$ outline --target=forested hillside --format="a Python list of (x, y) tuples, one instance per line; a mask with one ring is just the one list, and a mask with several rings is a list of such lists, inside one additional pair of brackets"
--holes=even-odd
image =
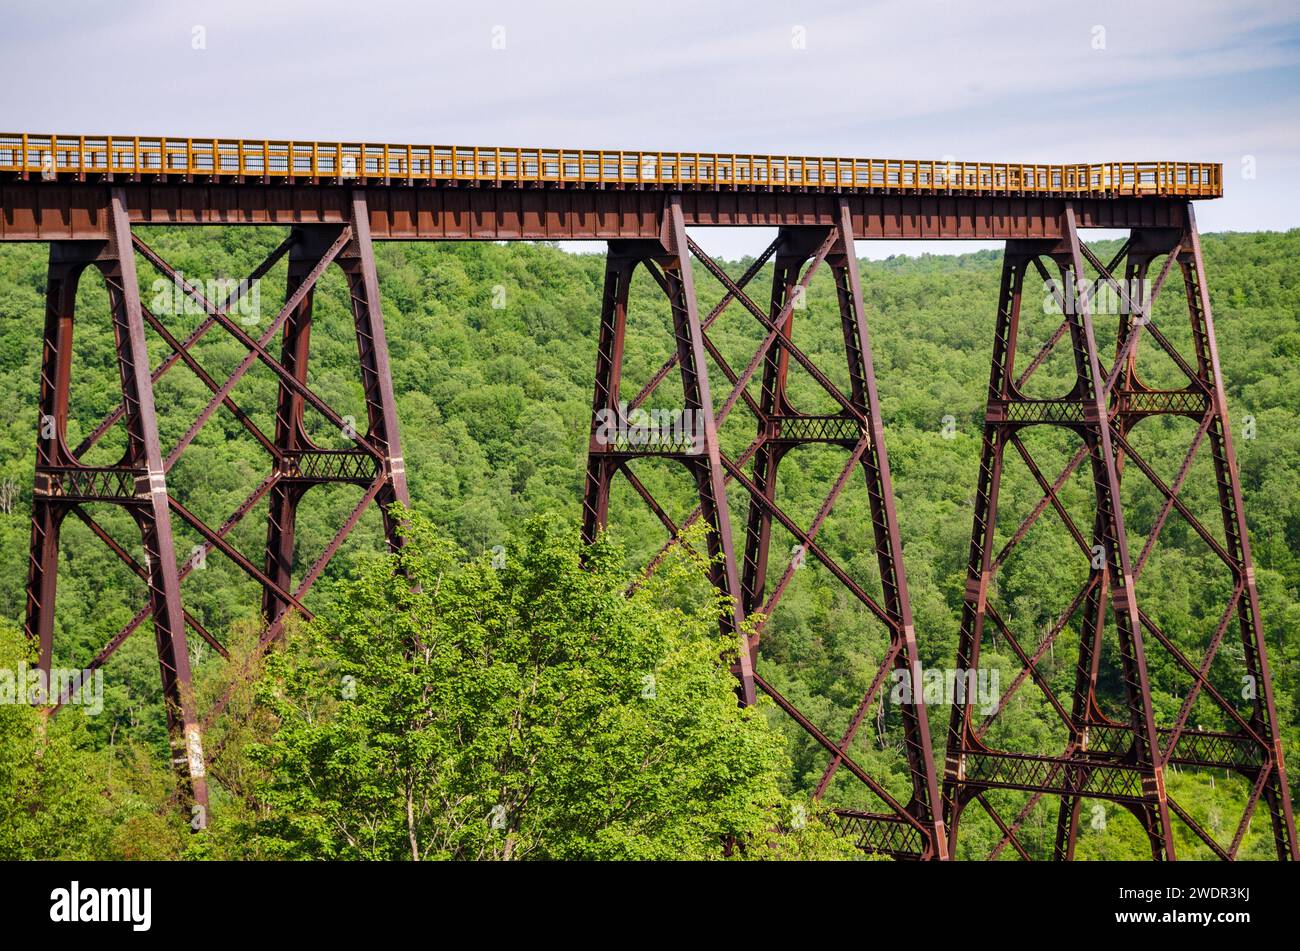
[[(527, 550), (531, 516), (577, 520), (582, 493), (604, 259), (544, 245), (444, 244), (380, 245), (380, 276), (412, 503), (442, 540), (469, 558)], [(861, 265), (919, 643), (926, 666), (954, 666), (1001, 260), (984, 251), (955, 257), (900, 257)], [(1206, 235), (1204, 247), (1285, 745), (1293, 761), (1300, 753), (1297, 694), (1300, 689), (1300, 284), (1295, 275), (1300, 233)], [(172, 819), (154, 643), (145, 624), (106, 666), (104, 711), (96, 716), (64, 715), (52, 741), (68, 745), (61, 770), (23, 793), (55, 810), (96, 812), (100, 830), (85, 840), (61, 840), (55, 854), (134, 856), (196, 854)], [(812, 559), (798, 573), (765, 634), (761, 664), (765, 676), (831, 734), (839, 736), (886, 643), (880, 628)], [(0, 478), (13, 486), (12, 503), (0, 511), (0, 625), (21, 629), (27, 563), (46, 248), (5, 244), (0, 250)], [(81, 667), (143, 604), (141, 582), (81, 524), (69, 518), (62, 539), (56, 664)], [(1175, 515), (1137, 586), (1145, 610), (1195, 659), (1217, 624), (1231, 581), (1211, 551)], [(1009, 623), (1035, 644), (1071, 599), (1088, 570), (1074, 543), (1049, 513), (1001, 574), (995, 597)], [(217, 414), (169, 475), (170, 489), (203, 519), (218, 524), (268, 470), (268, 458), (229, 414)], [(104, 288), (88, 277), (79, 301), (70, 440), (74, 445), (119, 399)], [(190, 278), (242, 278), (284, 237), (278, 229), (147, 229), (146, 240)], [(328, 274), (316, 298), (310, 383), (344, 414), (366, 417), (355, 372), (356, 346), (342, 276)], [(237, 567), (212, 554), (183, 585), (187, 608), (216, 636), (237, 641), (256, 626), (260, 592)], [(654, 280), (640, 271), (632, 289), (624, 393), (632, 396), (673, 349), (669, 311)], [(1169, 782), (1180, 802), (1216, 835), (1231, 839), (1246, 789), (1239, 777), (1175, 772)], [(846, 381), (834, 286), (822, 272), (794, 321), (799, 344), (838, 382)], [(818, 541), (859, 579), (875, 573), (865, 490), (856, 479), (828, 520)], [(806, 525), (844, 462), (841, 450), (802, 449), (783, 462), (778, 498)], [(308, 602), (324, 618), (347, 616), (348, 604), (333, 603), (382, 546), (378, 513), (370, 511)], [(624, 483), (611, 502), (611, 539), (631, 566), (643, 564), (665, 540), (664, 528)], [(1146, 843), (1133, 818), (1112, 808), (1087, 815), (1078, 851), (1082, 857), (1147, 858)], [(1061, 745), (1060, 725), (1028, 684), (1006, 712), (999, 740), (1048, 753)], [(855, 756), (905, 798), (907, 787), (893, 708), (887, 705), (858, 738)], [(358, 492), (314, 489), (300, 511), (299, 568), (324, 547)], [(820, 778), (825, 756), (793, 723), (772, 713), (790, 761), (781, 765), (781, 796), (804, 797)], [(183, 366), (157, 387), (164, 446), (176, 442), (209, 393)], [(1133, 441), (1170, 480), (1196, 427), (1189, 419), (1160, 419), (1138, 426)], [(734, 366), (743, 367), (763, 333), (740, 307), (731, 308), (710, 334)], [(648, 464), (636, 471), (679, 523), (694, 504), (684, 469)], [(1134, 552), (1139, 550), (1163, 498), (1135, 471), (1128, 471), (1124, 498)], [(1185, 679), (1166, 654), (1149, 649), (1158, 721), (1178, 715)], [(1019, 459), (1008, 459), (1001, 539), (1041, 496)], [(1189, 508), (1221, 537), (1212, 469), (1203, 449), (1183, 493)], [(256, 367), (232, 394), (264, 430), (273, 430), (274, 377)], [(1175, 344), (1190, 352), (1181, 282), (1174, 275), (1154, 317)], [(1065, 432), (1038, 427), (1025, 440), (1051, 478), (1075, 448)], [(218, 379), (243, 356), (242, 346), (217, 332), (194, 351)], [(1073, 626), (1043, 661), (1052, 683), (1072, 682), (1079, 641)], [(1073, 370), (1066, 345), (1035, 375), (1030, 395), (1056, 395)], [(168, 307), (142, 265), (143, 297), (181, 338), (200, 318)], [(1057, 811), (1054, 803), (1038, 808), (1024, 830), (1032, 848), (1050, 851)], [(971, 812), (962, 854), (982, 858), (996, 840), (992, 824)], [(259, 508), (231, 538), (258, 562), (266, 528)], [(1244, 857), (1272, 857), (1267, 817), (1261, 808), (1245, 838)], [(803, 411), (831, 410), (808, 377), (792, 372), (792, 400)], [(260, 321), (269, 320), (284, 297), (282, 264), (260, 286)], [(0, 856), (41, 854), (46, 828), (32, 826), (18, 842), (0, 837)], [(1081, 526), (1092, 525), (1083, 477), (1067, 481), (1061, 495)], [(1020, 668), (1010, 648), (994, 639), (984, 653), (1006, 687)], [(723, 431), (723, 447), (735, 452), (752, 438), (752, 421), (739, 406)], [(828, 798), (842, 804), (866, 804), (859, 786), (841, 770)], [(1047, 337), (1059, 319), (1026, 302), (1026, 332)], [(588, 845), (576, 836), (554, 854), (639, 854), (632, 848)], [(1175, 371), (1144, 352), (1140, 368), (1152, 384), (1176, 384)], [(0, 784), (23, 781), (20, 747), (0, 755)], [(122, 449), (119, 429), (84, 461), (108, 464)], [(950, 708), (936, 705), (930, 715), (937, 750), (942, 751)], [(646, 407), (681, 407), (674, 375)], [(701, 268), (695, 277), (706, 310), (723, 291)], [(794, 541), (774, 534), (773, 577), (783, 571)], [(680, 571), (665, 602), (690, 603), (692, 581)], [(201, 676), (219, 680), (220, 658), (196, 648)], [(101, 521), (127, 542), (130, 520), (104, 508)], [(248, 854), (227, 835), (197, 854)], [(1102, 352), (1113, 353), (1116, 317), (1101, 315)], [(755, 300), (766, 302), (770, 265), (750, 285)], [(1179, 834), (1180, 855), (1209, 855), (1190, 835)], [(341, 435), (308, 418), (322, 443), (342, 446)], [(177, 553), (188, 553), (199, 537), (178, 526)], [(732, 523), (743, 532), (744, 506), (734, 491)], [(737, 749), (763, 739), (736, 732)], [(168, 351), (152, 338), (155, 364)], [(1098, 244), (1103, 260), (1119, 245)], [(738, 276), (749, 261), (726, 264)]]

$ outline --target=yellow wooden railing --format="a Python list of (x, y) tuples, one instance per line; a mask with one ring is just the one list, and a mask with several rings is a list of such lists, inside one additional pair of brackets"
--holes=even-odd
[(753, 188), (808, 188), (833, 191), (854, 190), (949, 193), (1219, 197), (1222, 193), (1222, 165), (1213, 163), (1177, 162), (1120, 162), (1062, 165), (667, 152), (535, 149), (224, 139), (50, 135), (0, 133), (0, 172), (18, 172), (49, 179), (102, 174), (182, 177), (239, 176), (277, 180), (380, 180), (398, 184), (466, 180), (512, 183), (530, 182), (617, 185), (681, 185)]

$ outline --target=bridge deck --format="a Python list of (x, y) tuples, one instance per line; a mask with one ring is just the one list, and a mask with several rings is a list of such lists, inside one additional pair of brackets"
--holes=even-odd
[(1085, 164), (1030, 164), (648, 151), (620, 151), (149, 137), (129, 137), (0, 133), (0, 172), (82, 180), (105, 175), (137, 181), (164, 179), (187, 181), (236, 180), (339, 182), (349, 180), (416, 185), (471, 183), (586, 187), (823, 190), (921, 194), (1044, 195), (1080, 197), (1219, 197), (1222, 193), (1222, 165), (1196, 162), (1116, 162)]
[(1222, 165), (1196, 162), (1123, 162), (1057, 165), (664, 152), (563, 150), (249, 140), (12, 134), (0, 134), (0, 240), (95, 239), (107, 234), (108, 187), (125, 188), (133, 224), (291, 224), (344, 221), (353, 189), (365, 189), (375, 239), (577, 240), (659, 236), (665, 193), (681, 193), (687, 224), (746, 226), (831, 225), (841, 197), (848, 198), (858, 238), (1056, 238), (1065, 202), (1073, 203), (1082, 228), (1182, 227), (1186, 201), (1222, 195)]

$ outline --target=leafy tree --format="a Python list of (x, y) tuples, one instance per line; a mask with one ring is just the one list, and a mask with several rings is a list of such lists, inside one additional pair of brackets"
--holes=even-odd
[[(95, 749), (87, 724), (87, 715), (74, 706), (52, 719), (38, 706), (26, 701), (39, 698), (8, 693), (9, 686), (22, 687), (24, 670), (35, 671), (34, 655), (20, 631), (0, 622), (0, 668), (6, 675), (4, 703), (0, 703), (0, 860), (41, 859), (167, 858), (179, 855), (180, 825), (173, 808), (163, 815), (149, 804), (166, 802), (166, 796), (145, 787), (157, 778), (157, 765), (139, 749)], [(134, 769), (119, 768), (118, 752)]]
[[(267, 771), (253, 793), (261, 812), (248, 823), (253, 844), (266, 854), (297, 858), (438, 859), (699, 859), (719, 857), (728, 841), (734, 853), (760, 858), (852, 854), (780, 791), (789, 766), (782, 740), (759, 707), (740, 709), (712, 612), (689, 614), (664, 603), (662, 585), (626, 597), (622, 554), (603, 541), (584, 552), (571, 529), (556, 520), (531, 520), (502, 561), (465, 558), (421, 513), (404, 513), (406, 544), (399, 554), (373, 560), (334, 593), (335, 609), (269, 662), (259, 699), (273, 715), (270, 737), (249, 752)], [(785, 821), (794, 841), (781, 843), (774, 828)]]

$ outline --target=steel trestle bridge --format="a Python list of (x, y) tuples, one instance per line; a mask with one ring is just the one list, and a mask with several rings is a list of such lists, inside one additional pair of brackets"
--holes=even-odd
[[(608, 241), (583, 508), (583, 534), (591, 540), (608, 522), (613, 485), (620, 482), (664, 524), (667, 549), (690, 523), (704, 524), (714, 585), (734, 600), (721, 624), (738, 646), (734, 671), (742, 704), (766, 694), (826, 751), (819, 798), (843, 771), (867, 790), (872, 809), (836, 809), (841, 831), (864, 849), (903, 858), (946, 859), (955, 853), (964, 814), (974, 805), (996, 829), (993, 853), (1031, 857), (1021, 830), (1044, 798), (1057, 803), (1055, 859), (1073, 858), (1084, 799), (1110, 802), (1136, 816), (1158, 861), (1177, 858), (1175, 831), (1222, 859), (1235, 859), (1261, 803), (1279, 859), (1297, 859), (1294, 823), (1193, 200), (1222, 195), (1222, 166), (1188, 161), (1050, 165), (720, 154), (0, 133), (0, 240), (48, 242), (50, 250), (39, 406), (38, 440), (25, 626), (47, 670), (53, 660), (60, 525), (73, 514), (144, 581), (146, 603), (87, 666), (100, 667), (140, 625), (153, 626), (180, 786), (196, 807), (207, 806), (205, 730), (226, 705), (196, 710), (187, 643), (195, 636), (226, 657), (226, 646), (185, 609), (180, 588), (194, 561), (177, 562), (172, 525), (184, 524), (261, 586), (264, 648), (279, 637), (322, 572), (372, 502), (381, 505), (389, 544), (400, 543), (385, 506), (409, 500), (373, 250), (374, 240), (601, 240)], [(956, 667), (978, 671), (981, 648), (996, 636), (1021, 662), (997, 709), (1019, 691), (1036, 690), (1067, 738), (1058, 750), (1000, 749), (996, 714), (953, 704), (943, 751), (935, 751), (923, 698), (899, 708), (911, 790), (899, 797), (854, 758), (854, 742), (893, 672), (914, 670), (919, 659), (854, 241), (864, 239), (987, 238), (1006, 241)], [(797, 565), (772, 559), (774, 525), (828, 572), (886, 635), (887, 647), (845, 728), (832, 736), (761, 675), (764, 618), (776, 613)], [(233, 317), (246, 284), (215, 302), (142, 240), (138, 225), (282, 225), (289, 235), (248, 277), (257, 280), (285, 261), (288, 299), (255, 334)], [(1222, 564), (1229, 597), (1190, 655), (1143, 607), (1136, 589), (1156, 541), (1174, 513)], [(269, 455), (265, 476), (221, 524), (206, 523), (169, 489), (168, 471), (218, 410), (231, 413)], [(996, 576), (1032, 527), (1065, 531), (1088, 574), (1049, 632), (1019, 630), (998, 604)], [(122, 402), (75, 447), (66, 439), (77, 285), (92, 268), (108, 287)], [(349, 286), (367, 420), (353, 429), (308, 382), (313, 289), (329, 267), (339, 266)], [(1035, 352), (1018, 352), (1026, 278), (1113, 291), (1122, 301), (1115, 353), (1101, 353), (1088, 293), (1063, 311), (1058, 331)], [(640, 268), (662, 289), (673, 314), (673, 355), (630, 398), (622, 392), (630, 282)], [(703, 420), (697, 447), (644, 447), (599, 439), (599, 420), (636, 409), (670, 379), (680, 385), (680, 405)], [(819, 271), (829, 272), (837, 293), (848, 386), (840, 386), (799, 346), (794, 330), (799, 298)], [(783, 504), (776, 474), (784, 457), (811, 444), (838, 448), (845, 462), (811, 521), (795, 519)], [(1222, 836), (1169, 794), (1169, 769), (1224, 770), (1243, 778), (1243, 811)], [(874, 578), (858, 577), (818, 544), (818, 533), (852, 479), (866, 485), (871, 524), (860, 535), (873, 554)], [(299, 564), (295, 515), (312, 487), (335, 483), (357, 487), (357, 504), (315, 560)], [(161, 444), (153, 385), (180, 363), (197, 375), (212, 397), (175, 446)], [(686, 229), (721, 225), (777, 228), (776, 238), (742, 275), (730, 275)], [(1134, 426), (1162, 414), (1195, 421), (1182, 466), (1169, 481), (1132, 445)], [(201, 309), (204, 319), (182, 340), (140, 300), (138, 264), (158, 271)], [(679, 464), (694, 482), (699, 505), (684, 519), (673, 519), (635, 472), (649, 456)], [(1009, 452), (1031, 472), (1042, 498), (1019, 524), (997, 533), (1002, 470)], [(256, 364), (278, 378), (274, 432), (264, 432), (230, 397), (235, 384)], [(1141, 551), (1131, 551), (1120, 490), (1122, 478), (1148, 480), (1163, 502)], [(1222, 533), (1210, 532), (1180, 496), (1201, 450), (1211, 458)], [(763, 338), (744, 366), (728, 363), (708, 333), (726, 311), (756, 322)], [(1034, 425), (1063, 427), (1077, 437), (1078, 449), (1060, 474), (1042, 469), (1021, 435)], [(1053, 399), (1027, 398), (1025, 383), (1059, 344), (1073, 352), (1075, 384)], [(1193, 348), (1182, 354), (1150, 315), (1170, 279), (1182, 284)], [(210, 375), (194, 355), (195, 344), (212, 332), (233, 336), (246, 355), (225, 380)], [(1179, 713), (1157, 716), (1147, 664), (1151, 652), (1164, 653), (1182, 681)], [(92, 503), (127, 509), (140, 529), (143, 563), (93, 518)], [(1149, 387), (1136, 371), (1142, 337), (1187, 378), (1174, 388)], [(1058, 641), (1077, 652), (1073, 691), (1059, 696), (1038, 665)], [(813, 379), (836, 409), (804, 413), (787, 396), (790, 365)], [(1059, 494), (1074, 472), (1087, 474), (1095, 510), (1091, 526), (1077, 524)], [(266, 549), (245, 555), (228, 540), (232, 529), (265, 503)], [(115, 465), (88, 466), (81, 457), (119, 422), (128, 446)], [(1104, 653), (1117, 654), (1121, 707), (1105, 711), (1097, 690)], [(1129, 232), (1118, 254), (1103, 262), (1081, 237), (1097, 227)], [(312, 412), (351, 436), (346, 450), (317, 445), (303, 421)], [(695, 264), (724, 294), (707, 314), (697, 304)], [(1259, 688), (1239, 701), (1217, 672), (1225, 664)], [(742, 452), (726, 453), (718, 438), (726, 424), (753, 433)], [(746, 288), (770, 264), (770, 299), (759, 303)], [(146, 333), (165, 340), (171, 354), (150, 367)], [(1204, 731), (1190, 717), (1209, 708), (1220, 725)]]

